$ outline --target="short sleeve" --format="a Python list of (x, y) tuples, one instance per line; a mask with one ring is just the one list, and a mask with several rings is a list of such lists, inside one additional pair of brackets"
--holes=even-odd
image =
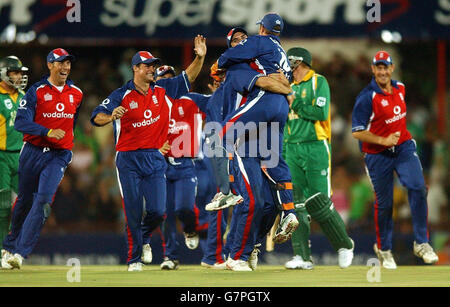
[(372, 100), (370, 94), (371, 92), (366, 91), (357, 96), (355, 104), (352, 113), (352, 132), (367, 130), (369, 122), (373, 112), (372, 105)]

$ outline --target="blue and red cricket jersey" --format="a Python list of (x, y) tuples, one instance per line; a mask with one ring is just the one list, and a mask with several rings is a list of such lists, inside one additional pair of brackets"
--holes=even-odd
[[(406, 127), (406, 115), (405, 90), (404, 84), (398, 81), (392, 80), (392, 93), (387, 93), (383, 91), (373, 79), (370, 83), (358, 96), (352, 114), (352, 132), (367, 130), (378, 136), (386, 137), (393, 133), (400, 131), (401, 135), (397, 145), (399, 145), (412, 138)], [(382, 145), (360, 142), (361, 151), (367, 153), (380, 153), (388, 148)]]
[(377, 247), (384, 251), (392, 249), (393, 221), (392, 217), (393, 207), (394, 173), (396, 173), (401, 184), (408, 189), (408, 199), (411, 210), (415, 241), (420, 244), (428, 242), (427, 211), (427, 193), (421, 165), (417, 152), (416, 145), (407, 129), (406, 120), (405, 85), (392, 79), (392, 93), (383, 92), (374, 79), (357, 97), (352, 116), (352, 132), (363, 131), (369, 131), (378, 136), (385, 137), (400, 130), (401, 135), (397, 144), (391, 148), (376, 144), (360, 142), (360, 146), (363, 153), (367, 172), (375, 192), (374, 219)]
[(178, 158), (182, 157), (195, 158), (198, 154), (201, 145), (202, 129), (203, 120), (205, 119), (206, 106), (210, 96), (203, 95), (195, 93), (190, 93), (174, 101), (170, 118), (168, 139), (171, 149), (167, 155), (169, 157)]
[[(73, 132), (76, 122), (83, 95), (82, 91), (69, 80), (65, 83), (62, 93), (48, 82), (48, 76), (46, 76), (38, 82), (32, 85), (20, 102), (15, 123), (15, 129), (24, 133), (24, 141), (39, 147), (47, 147), (55, 149), (66, 149), (71, 150), (73, 146), (73, 140), (74, 136)], [(57, 128), (61, 129), (66, 132), (65, 136), (60, 140), (53, 138), (48, 138), (47, 135), (50, 129), (55, 129)]]
[[(74, 85), (69, 79), (60, 91), (49, 82), (47, 76), (40, 81), (30, 87), (26, 94), (20, 102), (15, 123), (15, 129), (23, 133), (25, 142), (20, 154), (18, 171), (19, 177), (18, 197), (12, 209), (11, 218), (11, 229), (3, 244), (5, 249), (12, 253), (17, 253), (26, 258), (31, 253), (37, 242), (45, 222), (50, 215), (51, 207), (58, 186), (64, 175), (65, 170), (72, 159), (73, 132), (83, 96), (82, 91)], [(51, 129), (61, 129), (65, 131), (65, 136), (60, 140), (46, 136)]]
[(141, 149), (157, 149), (161, 148), (167, 139), (169, 127), (169, 119), (173, 103), (173, 99), (167, 96), (164, 88), (157, 86), (153, 88), (149, 88), (147, 95), (143, 95), (136, 90), (133, 81), (129, 81), (126, 85), (116, 90), (93, 111), (91, 118), (91, 123), (95, 125), (94, 119), (98, 113), (112, 114), (113, 110), (119, 106), (123, 106), (127, 111), (123, 117), (113, 122), (114, 128), (114, 133), (117, 151), (131, 151)]

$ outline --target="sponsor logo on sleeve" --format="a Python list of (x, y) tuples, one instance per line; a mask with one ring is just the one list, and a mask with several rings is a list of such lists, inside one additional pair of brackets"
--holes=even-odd
[(326, 105), (326, 101), (327, 101), (325, 97), (318, 97), (316, 104), (316, 105), (320, 107), (324, 107)]

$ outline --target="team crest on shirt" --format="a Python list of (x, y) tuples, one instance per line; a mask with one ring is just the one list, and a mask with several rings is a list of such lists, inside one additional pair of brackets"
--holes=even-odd
[(52, 95), (48, 93), (44, 95), (44, 101), (51, 101), (52, 99)]
[(381, 102), (382, 106), (385, 107), (389, 105), (389, 102), (385, 99), (384, 98)]
[(11, 110), (13, 107), (12, 101), (9, 99), (5, 99), (4, 101), (5, 107), (9, 110)]
[(158, 106), (158, 104), (159, 104), (157, 99), (156, 96), (152, 95), (152, 99), (154, 104)]
[(306, 89), (303, 89), (301, 96), (301, 98), (304, 98), (302, 99), (306, 98), (307, 94)]
[(178, 110), (180, 116), (184, 116), (184, 111), (181, 105), (178, 109)]
[(320, 107), (324, 107), (326, 105), (326, 101), (327, 101), (325, 97), (318, 97), (316, 104), (316, 105)]
[(129, 105), (129, 106), (131, 110), (139, 108), (138, 107), (138, 103), (134, 101), (131, 101)]

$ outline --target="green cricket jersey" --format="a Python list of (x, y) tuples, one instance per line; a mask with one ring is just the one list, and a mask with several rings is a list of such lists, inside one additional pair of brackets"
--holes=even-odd
[(14, 129), (14, 124), (20, 99), (24, 96), (24, 92), (20, 90), (12, 95), (8, 94), (5, 89), (0, 86), (0, 150), (7, 151), (19, 151), (23, 144), (23, 135), (19, 132)]
[(291, 106), (289, 115), (284, 134), (284, 142), (289, 143), (298, 143), (321, 140), (327, 140), (331, 143), (331, 128), (330, 105), (330, 91), (328, 83), (325, 77), (316, 73), (311, 69), (301, 82), (294, 82), (291, 86), (294, 92), (295, 99)]

